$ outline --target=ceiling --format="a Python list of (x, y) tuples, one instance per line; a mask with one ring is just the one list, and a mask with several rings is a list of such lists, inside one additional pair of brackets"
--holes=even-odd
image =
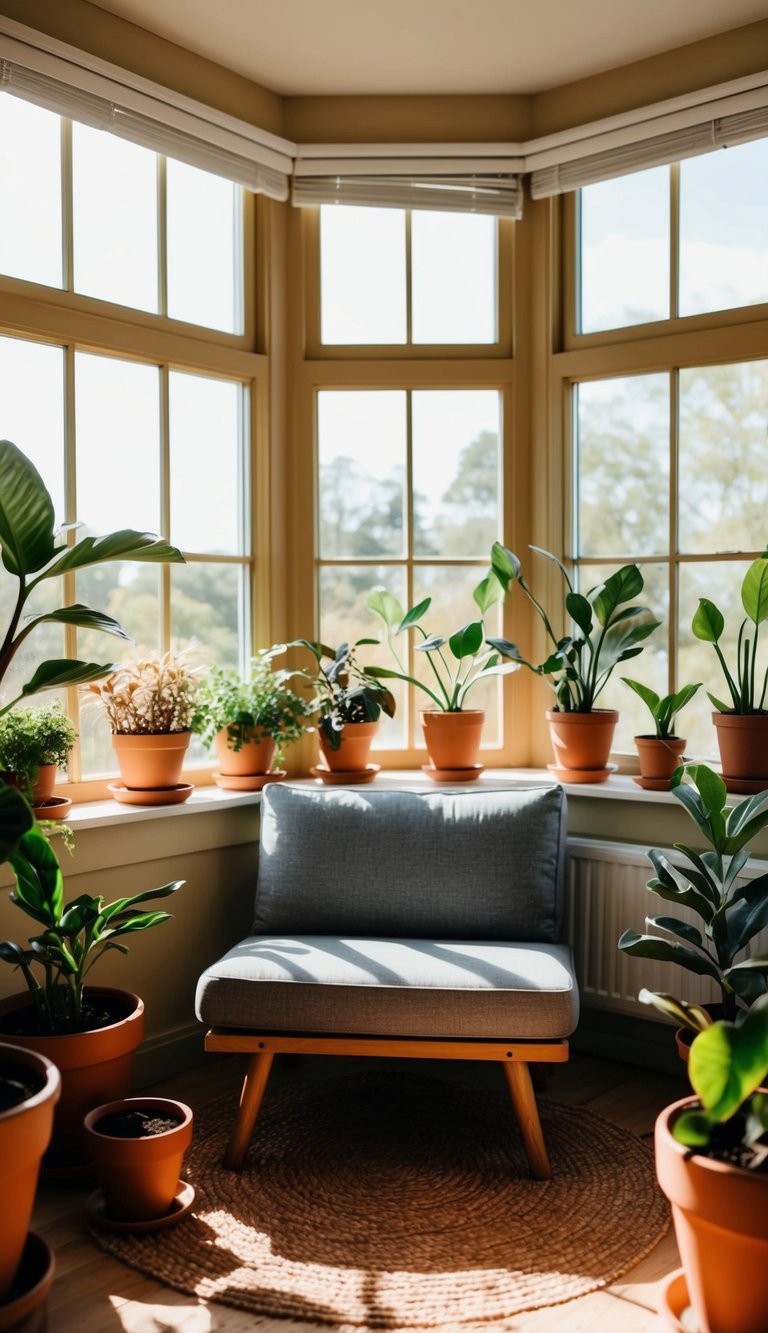
[(215, 0), (90, 0), (98, 6), (235, 71), (283, 95), (336, 94), (522, 94), (539, 92), (768, 17), (767, 0), (630, 0)]

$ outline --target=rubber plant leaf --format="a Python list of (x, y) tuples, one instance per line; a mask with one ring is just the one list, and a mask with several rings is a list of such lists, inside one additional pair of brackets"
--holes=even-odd
[(724, 628), (724, 617), (717, 607), (708, 599), (702, 598), (694, 615), (692, 623), (692, 631), (697, 638), (704, 642), (717, 643), (722, 635)]
[(404, 614), (400, 602), (384, 586), (377, 586), (371, 591), (366, 600), (365, 606), (380, 618), (388, 628), (393, 628), (401, 622)]
[(25, 625), (25, 636), (33, 628), (43, 623), (56, 623), (101, 631), (126, 639), (131, 638), (113, 617), (80, 604), (74, 604), (54, 611), (39, 615)]
[(0, 446), (0, 543), (4, 567), (13, 575), (20, 576), (34, 574), (48, 564), (56, 553), (54, 534), (54, 510), (50, 495), (39, 473), (29, 459), (9, 440), (1, 440)]
[(182, 553), (175, 547), (161, 540), (154, 534), (129, 529), (112, 533), (102, 537), (86, 537), (63, 553), (44, 573), (44, 578), (56, 577), (66, 572), (113, 560), (173, 563), (185, 563)]
[(449, 646), (454, 657), (459, 660), (472, 656), (477, 653), (483, 642), (483, 627), (482, 622), (477, 621), (469, 623), (449, 637)]

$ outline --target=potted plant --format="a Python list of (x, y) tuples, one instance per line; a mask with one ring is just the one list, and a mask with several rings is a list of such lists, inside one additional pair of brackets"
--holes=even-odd
[(0, 1001), (0, 1041), (32, 1049), (52, 1060), (62, 1073), (62, 1095), (56, 1114), (51, 1164), (73, 1164), (82, 1159), (82, 1118), (86, 1111), (102, 1101), (125, 1095), (130, 1089), (134, 1053), (143, 1035), (143, 1003), (136, 995), (120, 990), (84, 984), (98, 958), (112, 948), (127, 954), (124, 936), (148, 929), (170, 918), (166, 911), (140, 910), (138, 905), (171, 895), (181, 887), (182, 880), (108, 903), (100, 896), (81, 895), (66, 903), (62, 875), (55, 853), (37, 825), (27, 830), (8, 858), (16, 876), (16, 887), (10, 898), (39, 928), (26, 947), (11, 941), (0, 942), (0, 959), (21, 971), (27, 990)]
[[(289, 670), (273, 670), (272, 659), (284, 649), (281, 645), (259, 652), (251, 660), (249, 674), (244, 678), (235, 670), (213, 666), (200, 683), (192, 725), (193, 731), (199, 733), (207, 747), (215, 745), (219, 768), (213, 779), (221, 788), (257, 790), (268, 780), (275, 781), (285, 776), (281, 768), (286, 745), (299, 739), (306, 728), (306, 718), (312, 713), (308, 701), (290, 688), (289, 681), (296, 673)], [(273, 763), (278, 764), (278, 772), (273, 771)]]
[(184, 1215), (194, 1198), (194, 1188), (186, 1185), (184, 1207), (179, 1207), (182, 1158), (192, 1139), (193, 1113), (185, 1103), (159, 1097), (136, 1097), (112, 1101), (89, 1111), (84, 1120), (86, 1141), (98, 1171), (102, 1200), (94, 1199), (89, 1210), (97, 1222), (108, 1225), (112, 1222), (140, 1225), (167, 1219), (173, 1207), (174, 1221)]
[(618, 664), (640, 654), (644, 641), (660, 625), (648, 607), (628, 604), (641, 594), (645, 582), (637, 564), (624, 565), (585, 594), (576, 591), (564, 565), (554, 554), (537, 547), (529, 548), (557, 565), (565, 585), (564, 609), (576, 628), (561, 637), (555, 631), (551, 619), (525, 579), (518, 556), (497, 542), (492, 549), (492, 570), (506, 592), (514, 582), (519, 585), (540, 618), (551, 646), (548, 657), (538, 666), (524, 659), (518, 646), (503, 639), (488, 640), (502, 656), (523, 665), (546, 680), (555, 695), (555, 707), (547, 713), (555, 760), (549, 767), (558, 777), (573, 782), (601, 782), (609, 776), (608, 760), (618, 715), (617, 711), (596, 708), (596, 702)]
[(300, 639), (285, 646), (309, 649), (315, 661), (314, 669), (300, 673), (314, 690), (314, 695), (309, 704), (309, 712), (317, 715), (319, 742), (324, 765), (312, 770), (315, 775), (329, 781), (327, 774), (343, 774), (343, 780), (349, 781), (355, 774), (358, 781), (369, 781), (379, 769), (368, 763), (369, 750), (382, 712), (391, 717), (395, 714), (395, 701), (389, 689), (380, 682), (376, 668), (362, 666), (357, 660), (356, 649), (377, 641), (363, 638), (350, 645), (344, 642), (336, 650), (321, 643)]
[(712, 644), (724, 674), (731, 702), (724, 702), (712, 694), (707, 694), (717, 711), (713, 713), (724, 778), (729, 791), (745, 794), (768, 788), (768, 711), (765, 706), (768, 687), (768, 669), (758, 672), (757, 661), (760, 626), (768, 617), (768, 550), (747, 569), (741, 588), (741, 602), (746, 615), (739, 628), (735, 672), (729, 669), (720, 645), (725, 626), (723, 614), (709, 599), (701, 598), (692, 623), (693, 634), (700, 640)]
[[(662, 933), (642, 935), (630, 928), (622, 934), (617, 947), (632, 956), (674, 963), (697, 975), (710, 977), (719, 988), (720, 1012), (731, 1022), (765, 992), (768, 972), (768, 956), (738, 957), (768, 923), (768, 873), (747, 880), (741, 878), (750, 856), (749, 842), (768, 824), (768, 792), (750, 797), (728, 811), (726, 807), (727, 790), (721, 777), (703, 764), (677, 769), (672, 779), (672, 793), (681, 801), (709, 846), (703, 854), (684, 844), (674, 844), (683, 864), (679, 866), (657, 848), (647, 853), (657, 873), (646, 887), (663, 900), (688, 909), (701, 919), (703, 930), (673, 915), (651, 916), (646, 922)], [(693, 1031), (701, 1031), (711, 1019), (699, 1006), (689, 1006), (666, 995), (643, 991), (640, 997)]]
[(191, 793), (191, 784), (180, 784), (182, 766), (190, 740), (196, 700), (197, 678), (180, 659), (167, 652), (161, 659), (151, 657), (120, 667), (104, 680), (88, 686), (100, 701), (112, 729), (112, 738), (124, 785), (114, 784), (109, 787), (116, 799), (136, 804), (168, 804), (185, 800)]
[(679, 691), (662, 697), (647, 686), (630, 678), (622, 677), (623, 682), (634, 691), (647, 706), (653, 718), (655, 733), (634, 736), (639, 758), (640, 776), (634, 780), (643, 787), (654, 790), (668, 790), (671, 785), (671, 775), (681, 763), (687, 740), (676, 736), (673, 730), (676, 716), (692, 699), (700, 687), (701, 682), (684, 686)]
[[(466, 780), (477, 777), (482, 768), (478, 759), (485, 714), (483, 710), (466, 708), (467, 697), (474, 686), (483, 679), (517, 670), (519, 664), (501, 665), (499, 652), (491, 646), (495, 641), (486, 639), (484, 616), (505, 595), (502, 585), (491, 570), (473, 590), (473, 599), (481, 615), (455, 631), (448, 637), (430, 633), (421, 622), (431, 606), (431, 598), (427, 598), (405, 612), (397, 599), (382, 587), (374, 588), (366, 601), (366, 606), (383, 621), (390, 650), (398, 666), (397, 670), (374, 668), (371, 673), (378, 678), (397, 678), (412, 684), (427, 695), (431, 705), (419, 714), (431, 763), (425, 770), (434, 780), (462, 775)], [(427, 682), (410, 675), (405, 670), (394, 641), (396, 636), (411, 630), (422, 637), (414, 650), (425, 655), (431, 674)]]
[[(768, 995), (763, 995), (738, 1024), (723, 1020), (708, 1024), (693, 1042), (688, 1069), (695, 1096), (673, 1104), (658, 1116), (655, 1131), (656, 1172), (662, 1189), (670, 1201), (689, 1299), (701, 1333), (753, 1333), (765, 1327), (768, 1307), (768, 1091), (763, 1087), (768, 1077)], [(670, 1296), (677, 1274), (668, 1283), (667, 1302), (671, 1307)]]
[(54, 795), (57, 770), (66, 767), (69, 754), (77, 738), (76, 729), (62, 711), (57, 699), (52, 705), (33, 708), (16, 706), (0, 715), (0, 769), (5, 771), (6, 780), (19, 787), (30, 800), (39, 818), (62, 819), (71, 807), (71, 800)]

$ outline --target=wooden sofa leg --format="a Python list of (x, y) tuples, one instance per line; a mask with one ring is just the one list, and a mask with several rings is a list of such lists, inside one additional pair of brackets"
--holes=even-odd
[(524, 1147), (532, 1175), (535, 1179), (544, 1180), (551, 1178), (551, 1169), (530, 1074), (527, 1063), (510, 1060), (503, 1065), (516, 1118), (520, 1129)]
[(253, 1055), (249, 1060), (241, 1094), (239, 1108), (223, 1162), (228, 1169), (239, 1170), (243, 1164), (263, 1098), (270, 1073), (273, 1057), (271, 1053), (263, 1052)]

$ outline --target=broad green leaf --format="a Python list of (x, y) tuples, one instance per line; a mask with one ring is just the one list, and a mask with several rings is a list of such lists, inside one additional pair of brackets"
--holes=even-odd
[(66, 571), (79, 569), (112, 560), (172, 563), (185, 563), (183, 555), (177, 548), (159, 539), (155, 534), (138, 532), (134, 530), (123, 530), (101, 537), (86, 537), (63, 553), (44, 573), (45, 578), (57, 577)]
[(622, 677), (623, 682), (635, 692), (647, 706), (650, 710), (655, 720), (659, 706), (662, 702), (659, 695), (649, 687), (639, 682), (629, 678)]
[(670, 703), (672, 717), (678, 713), (690, 702), (701, 686), (701, 682), (684, 686), (678, 692), (671, 696)]
[(651, 992), (644, 988), (638, 994), (639, 1001), (646, 1004), (651, 1004), (667, 1017), (680, 1024), (697, 1032), (702, 1031), (711, 1024), (712, 1020), (706, 1010), (697, 1006), (691, 1005), (668, 994), (663, 993)]
[(745, 884), (739, 897), (732, 902), (726, 916), (731, 960), (762, 930), (768, 925), (768, 874)]
[(718, 711), (723, 713), (731, 711), (731, 706), (712, 694), (711, 692), (707, 691), (707, 696), (715, 709)]
[(22, 695), (28, 696), (42, 690), (82, 684), (100, 679), (116, 670), (117, 664), (113, 663), (96, 664), (72, 659), (58, 659), (44, 662), (37, 668), (31, 680), (23, 686)]
[(7, 861), (18, 845), (23, 836), (34, 825), (34, 816), (28, 803), (17, 789), (7, 785), (0, 779), (0, 864)]
[(700, 794), (704, 810), (707, 816), (722, 815), (726, 808), (727, 796), (727, 788), (722, 778), (707, 766), (703, 764), (692, 764), (687, 767), (688, 775)]
[(430, 652), (435, 651), (444, 646), (446, 642), (445, 637), (438, 635), (432, 635), (415, 646), (415, 651), (424, 652)]
[(14, 897), (33, 918), (51, 926), (58, 922), (63, 906), (63, 880), (57, 858), (49, 843), (36, 824), (22, 838), (17, 851), (9, 859), (18, 880)]
[(691, 1148), (708, 1147), (714, 1122), (706, 1113), (698, 1110), (685, 1110), (674, 1121), (673, 1131), (674, 1137), (686, 1146)]
[(636, 645), (644, 641), (660, 625), (649, 608), (638, 608), (634, 615), (611, 624), (606, 628), (600, 649), (599, 660), (599, 670), (601, 674), (609, 670), (619, 662), (637, 654)]
[(511, 583), (520, 576), (521, 563), (518, 557), (501, 543), (495, 542), (492, 547), (491, 554), (491, 563), (492, 569), (504, 591), (508, 591)]
[(640, 935), (633, 930), (626, 930), (620, 938), (618, 946), (622, 951), (630, 955), (664, 962), (675, 963), (697, 974), (710, 976), (719, 982), (719, 973), (716, 965), (703, 955), (676, 942), (645, 935)]
[(173, 881), (154, 889), (149, 890), (127, 898), (121, 898), (102, 908), (100, 913), (104, 921), (109, 921), (137, 904), (169, 896), (179, 890), (187, 881)]
[(474, 655), (479, 649), (483, 642), (483, 626), (481, 621), (475, 621), (469, 623), (450, 637), (449, 646), (454, 657), (458, 660)]
[(692, 631), (697, 638), (705, 642), (718, 643), (724, 629), (724, 617), (715, 605), (709, 599), (701, 598), (692, 622)]
[(492, 571), (489, 575), (480, 582), (473, 591), (473, 599), (483, 615), (494, 605), (501, 601), (504, 596), (504, 590), (496, 574)]
[(41, 475), (29, 459), (10, 441), (3, 439), (0, 443), (0, 542), (4, 567), (13, 575), (31, 575), (44, 567), (55, 555), (53, 503)]
[(636, 565), (625, 565), (606, 579), (599, 594), (593, 601), (593, 608), (599, 622), (604, 627), (609, 624), (614, 613), (620, 605), (639, 595), (644, 585), (642, 574)]
[(566, 610), (583, 634), (588, 637), (592, 631), (593, 625), (592, 608), (586, 597), (578, 593), (569, 593), (566, 597)]
[(689, 1063), (689, 1074), (692, 1084), (706, 1111), (719, 1121), (727, 1120), (738, 1110), (749, 1095), (759, 1087), (768, 1072), (768, 994), (754, 1004), (739, 1027), (727, 1022), (716, 1022), (696, 1038), (691, 1048)]
[(422, 617), (431, 605), (432, 597), (427, 597), (413, 607), (403, 616), (397, 629), (397, 634), (418, 624)]
[(80, 604), (75, 604), (36, 617), (25, 625), (25, 634), (41, 623), (57, 623), (101, 631), (126, 639), (131, 638), (113, 617)]
[(747, 614), (757, 625), (768, 619), (768, 558), (762, 556), (753, 562), (747, 572), (742, 585), (741, 596), (743, 607)]
[(692, 924), (670, 916), (654, 916), (647, 919), (647, 924), (676, 935), (688, 942), (700, 948), (704, 948), (704, 940), (699, 930)]
[(368, 596), (365, 603), (366, 607), (381, 618), (387, 627), (393, 628), (399, 624), (403, 617), (403, 610), (399, 601), (384, 586), (376, 586)]
[(768, 790), (763, 790), (742, 801), (731, 810), (727, 818), (726, 831), (729, 838), (737, 835), (760, 814), (765, 806), (763, 817), (768, 824)]

